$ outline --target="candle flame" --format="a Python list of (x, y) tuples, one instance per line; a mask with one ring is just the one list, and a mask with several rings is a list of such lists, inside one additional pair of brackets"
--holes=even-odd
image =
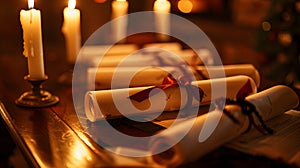
[(68, 7), (71, 9), (75, 9), (76, 4), (76, 0), (69, 0), (68, 3)]
[(170, 12), (170, 6), (171, 8), (170, 3), (168, 0), (156, 0), (154, 4), (154, 11), (161, 12)]
[(126, 2), (126, 0), (115, 0), (118, 2)]
[(34, 0), (28, 0), (28, 8), (30, 9), (34, 8)]

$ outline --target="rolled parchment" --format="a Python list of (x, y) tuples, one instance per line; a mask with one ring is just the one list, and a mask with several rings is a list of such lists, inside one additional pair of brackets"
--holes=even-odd
[[(184, 108), (188, 101), (187, 89), (182, 86), (174, 85), (163, 90), (160, 89), (157, 93), (144, 100), (140, 101), (133, 100), (128, 97), (131, 96), (153, 87), (154, 86), (144, 87), (140, 87), (121, 89), (106, 90), (90, 91), (85, 94), (85, 112), (88, 119), (93, 122), (97, 120), (109, 118), (114, 118), (131, 115), (142, 115), (161, 112), (164, 111), (175, 111)], [(192, 103), (193, 106), (198, 106), (202, 104), (208, 104), (211, 102), (212, 96), (217, 97), (221, 97), (236, 98), (238, 94), (242, 93), (251, 94), (256, 93), (257, 88), (255, 82), (250, 77), (244, 76), (234, 76), (232, 77), (209, 80), (195, 81), (191, 83), (203, 91), (205, 95), (200, 103), (196, 98), (193, 98)], [(225, 91), (215, 91), (221, 88), (228, 89)], [(212, 89), (215, 89), (214, 95), (212, 95)]]
[(252, 78), (255, 82), (257, 86), (257, 88), (260, 84), (260, 75), (257, 69), (251, 64), (231, 64), (233, 65), (214, 66), (197, 66), (196, 69), (202, 73), (202, 76), (198, 74), (196, 78), (199, 80), (203, 79), (203, 77), (210, 78), (208, 72), (212, 73), (214, 76), (214, 78), (221, 77), (222, 77), (222, 69), (224, 70), (225, 76), (230, 77), (228, 76), (243, 75), (248, 76)]
[(210, 50), (204, 48), (194, 49), (196, 50), (190, 49), (185, 49), (183, 50), (181, 45), (180, 43), (172, 42), (170, 43), (154, 43), (146, 44), (142, 47), (145, 48), (158, 48), (163, 49), (169, 52), (175, 53), (176, 54), (180, 57), (189, 65), (199, 65), (203, 64), (208, 65), (212, 65), (214, 64), (214, 60), (211, 52), (210, 51)]
[[(158, 85), (162, 84), (163, 80), (170, 74), (174, 75), (182, 73), (179, 68), (173, 67), (143, 67), (145, 68), (137, 67), (120, 67), (116, 68), (112, 67), (102, 67), (98, 68), (89, 68), (87, 76), (88, 89), (96, 88), (94, 90), (108, 89), (112, 89), (134, 87), (147, 86)], [(227, 77), (239, 75), (243, 75), (248, 76), (253, 79), (257, 87), (259, 86), (260, 82), (260, 76), (258, 71), (253, 65), (249, 64), (240, 64), (236, 65), (212, 66), (200, 66), (190, 67), (192, 75), (195, 77), (195, 80), (200, 80)], [(210, 78), (208, 72), (214, 75)], [(113, 79), (115, 81), (112, 83)]]
[[(165, 152), (153, 155), (153, 159), (160, 164), (169, 167), (173, 167), (185, 163), (193, 161), (235, 138), (247, 130), (249, 123), (247, 116), (241, 112), (240, 106), (236, 105), (228, 105), (224, 107), (238, 120), (240, 124), (234, 122), (222, 112), (218, 110), (213, 111), (197, 117), (194, 123), (190, 120), (185, 121), (176, 125), (171, 129), (167, 129), (159, 133), (160, 137), (153, 139), (151, 144), (153, 153), (167, 144), (175, 144), (174, 139), (179, 136), (188, 129), (191, 128), (185, 136), (175, 145), (166, 151)], [(299, 101), (298, 97), (294, 91), (287, 86), (279, 85), (253, 95), (248, 96), (246, 100), (253, 104), (258, 112), (265, 121), (282, 114), (286, 111), (296, 107)], [(209, 129), (218, 122), (215, 128), (208, 137), (206, 134), (208, 129)], [(185, 127), (190, 124), (194, 124), (190, 127)]]
[[(88, 62), (91, 66), (98, 67), (115, 67), (119, 66), (126, 67), (132, 67), (155, 66), (161, 66), (161, 62), (157, 58), (157, 56), (167, 60), (166, 62), (170, 65), (178, 64), (181, 63), (185, 63), (189, 65), (200, 65), (205, 63), (207, 65), (211, 65), (214, 63), (211, 52), (207, 49), (199, 49), (196, 51), (189, 49), (172, 51), (164, 50), (156, 48), (147, 48), (139, 50), (129, 50), (125, 52), (121, 52), (118, 54), (105, 54), (105, 50), (96, 52), (96, 46), (86, 49), (82, 49), (83, 51), (79, 54), (82, 54), (81, 58), (84, 62)], [(177, 58), (176, 60), (171, 62), (168, 60), (169, 56), (170, 55)], [(167, 66), (166, 64), (162, 66)]]
[(172, 42), (169, 42), (165, 43), (149, 43), (144, 45), (143, 48), (159, 48), (164, 49), (170, 51), (178, 51), (182, 50), (182, 45), (180, 43)]
[(83, 56), (84, 57), (98, 57), (104, 55), (112, 56), (119, 55), (124, 55), (129, 54), (137, 50), (138, 50), (138, 46), (134, 44), (119, 44), (115, 45), (86, 45), (81, 49), (81, 53)]

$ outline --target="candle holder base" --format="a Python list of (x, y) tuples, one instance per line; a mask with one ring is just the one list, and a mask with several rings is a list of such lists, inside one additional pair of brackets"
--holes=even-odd
[(47, 77), (45, 77), (45, 79), (40, 80), (30, 79), (30, 77), (26, 76), (25, 79), (26, 80), (33, 86), (32, 89), (32, 90), (25, 92), (15, 101), (16, 105), (22, 107), (36, 107), (34, 108), (48, 107), (52, 106), (58, 103), (59, 102), (59, 98), (57, 96), (53, 95), (49, 92), (43, 89), (41, 84), (46, 80), (47, 80)]

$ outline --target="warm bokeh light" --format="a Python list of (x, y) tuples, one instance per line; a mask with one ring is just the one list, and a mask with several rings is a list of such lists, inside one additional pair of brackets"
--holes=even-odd
[(291, 44), (293, 39), (293, 38), (290, 33), (289, 33), (283, 32), (285, 33), (279, 33), (278, 35), (278, 39), (281, 44), (285, 46), (287, 46)]
[(193, 7), (193, 3), (189, 0), (180, 0), (178, 3), (178, 8), (181, 12), (186, 13), (190, 13), (192, 11)]
[(34, 0), (28, 0), (28, 7), (29, 9), (34, 8)]
[(115, 1), (122, 2), (126, 2), (126, 0), (117, 0)]
[(262, 27), (264, 31), (270, 31), (271, 29), (271, 24), (269, 22), (265, 21), (262, 23)]
[(69, 0), (68, 3), (68, 7), (72, 9), (75, 9), (76, 4), (76, 0)]

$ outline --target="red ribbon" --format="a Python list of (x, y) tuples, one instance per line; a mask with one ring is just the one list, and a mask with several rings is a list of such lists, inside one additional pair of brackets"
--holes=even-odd
[(243, 99), (247, 97), (248, 96), (253, 93), (253, 91), (250, 79), (248, 79), (246, 83), (241, 87), (236, 96), (236, 99)]
[[(135, 101), (141, 102), (158, 93), (160, 91), (158, 90), (153, 90), (157, 88), (160, 89), (165, 90), (171, 87), (178, 86), (176, 87), (182, 86), (186, 87), (188, 91), (190, 88), (190, 94), (200, 102), (201, 102), (203, 98), (205, 95), (204, 91), (202, 89), (191, 84), (187, 78), (181, 77), (177, 82), (177, 80), (173, 78), (171, 74), (170, 74), (166, 77), (165, 77), (161, 85), (155, 86), (149, 88), (136, 93), (128, 97), (132, 100), (136, 100)], [(150, 96), (150, 92), (152, 91), (152, 93)], [(196, 94), (197, 92), (199, 95), (199, 96)]]
[[(141, 91), (130, 96), (128, 97), (132, 100), (134, 100), (138, 102), (141, 102), (147, 99), (151, 96), (156, 94), (160, 91), (158, 89), (166, 90), (167, 89), (171, 87), (177, 87), (182, 86), (186, 88), (187, 92), (188, 98), (186, 106), (188, 108), (192, 106), (192, 98), (194, 98), (200, 102), (201, 102), (205, 94), (203, 90), (191, 84), (192, 79), (191, 79), (189, 74), (187, 73), (185, 67), (183, 66), (187, 64), (182, 63), (178, 63), (174, 60), (175, 67), (179, 68), (183, 73), (184, 75), (180, 77), (178, 81), (170, 74), (166, 77), (164, 79), (161, 85), (151, 87), (147, 89)], [(155, 57), (158, 61), (161, 67), (162, 66), (167, 66), (171, 63), (164, 62), (166, 61), (156, 53)], [(152, 95), (149, 95), (151, 91)]]

